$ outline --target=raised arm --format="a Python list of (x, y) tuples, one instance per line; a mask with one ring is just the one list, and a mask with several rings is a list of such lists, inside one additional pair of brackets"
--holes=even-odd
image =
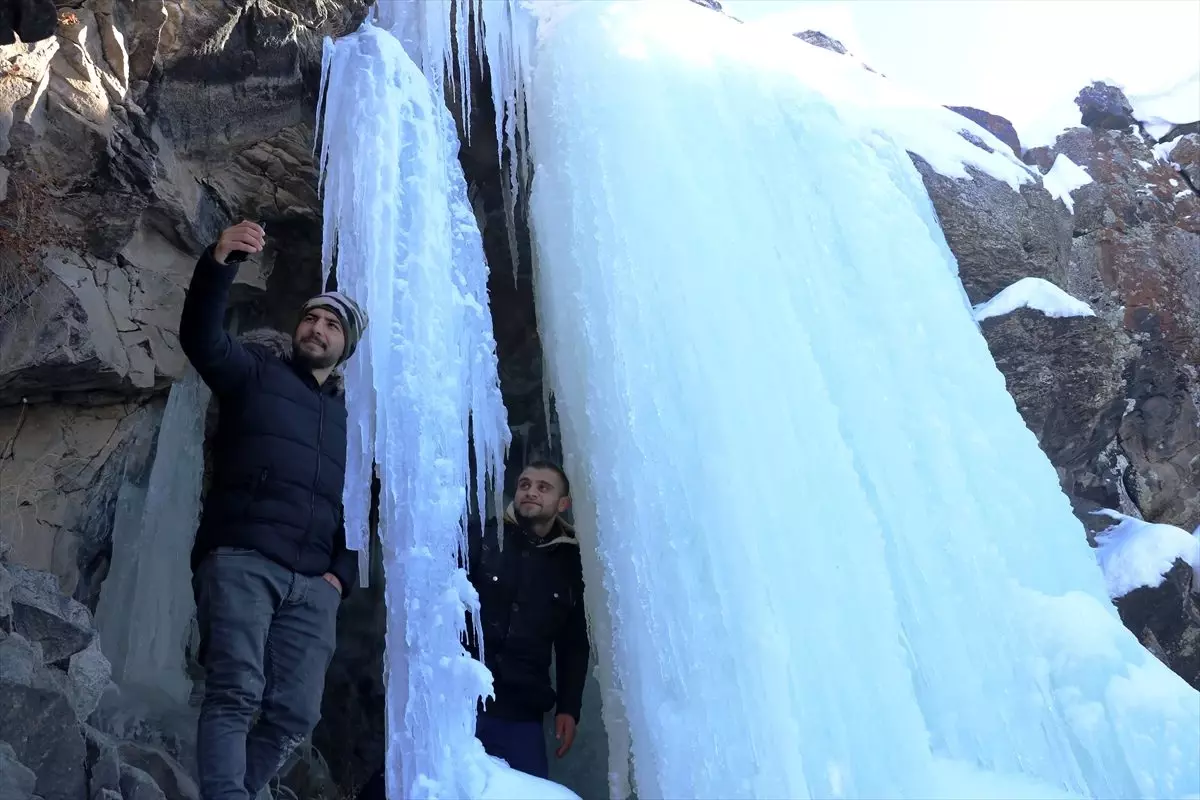
[(195, 268), (184, 305), (180, 323), (179, 336), (183, 351), (202, 378), (219, 395), (233, 390), (242, 383), (254, 368), (254, 359), (224, 328), (224, 319), (228, 304), (229, 293), (238, 268), (237, 263), (227, 263), (231, 254), (261, 252), (264, 241), (263, 229), (254, 223), (244, 221), (223, 231), (217, 242), (202, 255)]

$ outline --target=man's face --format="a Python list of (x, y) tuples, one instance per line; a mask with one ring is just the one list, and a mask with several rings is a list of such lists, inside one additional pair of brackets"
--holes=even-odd
[(296, 358), (311, 369), (324, 369), (336, 366), (344, 349), (345, 341), (343, 329), (337, 316), (329, 310), (322, 308), (315, 308), (308, 311), (296, 329), (293, 341), (293, 350)]
[(553, 520), (559, 513), (565, 512), (570, 505), (569, 499), (565, 494), (562, 479), (554, 470), (540, 468), (526, 468), (519, 477), (514, 502), (517, 513), (522, 517), (536, 522)]

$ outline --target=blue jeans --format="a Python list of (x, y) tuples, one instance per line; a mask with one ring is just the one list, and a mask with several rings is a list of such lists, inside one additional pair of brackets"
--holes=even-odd
[(201, 638), (201, 659), (206, 671), (205, 693), (198, 724), (197, 757), (202, 800), (246, 800), (255, 796), (274, 776), (290, 754), (308, 736), (319, 721), (325, 674), (335, 648), (336, 617), (342, 595), (323, 578), (297, 574), (249, 549), (220, 547), (204, 559), (193, 576)]
[(477, 717), (476, 735), (489, 755), (505, 760), (514, 769), (547, 780), (549, 768), (542, 721), (513, 721), (481, 713)]

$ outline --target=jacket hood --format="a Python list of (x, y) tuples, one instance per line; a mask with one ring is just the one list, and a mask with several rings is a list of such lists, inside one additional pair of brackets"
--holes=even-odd
[[(578, 541), (575, 537), (574, 527), (560, 516), (556, 518), (555, 536), (539, 543), (537, 547), (547, 547), (558, 544), (566, 544), (578, 547)], [(514, 525), (520, 525), (516, 519), (514, 503), (509, 503), (504, 512), (504, 523)]]
[[(291, 364), (293, 353), (293, 343), (292, 336), (277, 330), (269, 328), (258, 328), (239, 335), (238, 340), (244, 344), (256, 345), (265, 349), (274, 356), (287, 363)], [(335, 369), (327, 379), (335, 395), (344, 396), (344, 379), (342, 373)]]

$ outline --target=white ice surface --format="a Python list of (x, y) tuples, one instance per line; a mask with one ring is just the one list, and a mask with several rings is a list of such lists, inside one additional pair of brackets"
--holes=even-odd
[[(483, 38), (498, 108), (527, 107), (537, 177), (532, 196), (540, 331), (560, 412), (588, 580), (589, 615), (600, 656), (614, 795), (624, 797), (630, 753), (640, 797), (1179, 797), (1200, 793), (1200, 707), (1196, 693), (1145, 651), (1119, 623), (1083, 535), (1036, 440), (1023, 424), (964, 302), (956, 268), (907, 149), (957, 178), (971, 165), (1017, 186), (1033, 175), (986, 132), (957, 115), (910, 97), (839, 57), (776, 36), (771, 42), (686, 2), (475, 2), (492, 25)], [(403, 526), (389, 548), (389, 642), (389, 790), (393, 796), (482, 796), (493, 766), (468, 733), (481, 675), (460, 675), (446, 620), (472, 600), (462, 581), (448, 594), (449, 538), (428, 551), (425, 574), (404, 575)], [(442, 194), (432, 173), (401, 181), (394, 171), (418, 169), (389, 131), (422, 129), (405, 110), (421, 92), (386, 40), (368, 31), (326, 84), (340, 99), (327, 169), (347, 176), (326, 218), (376, 248), (402, 229), (396, 219)], [(380, 7), (427, 75), (442, 74), (451, 46), (446, 1)], [(381, 367), (374, 357), (375, 397), (438, 397), (448, 386), (410, 381), (396, 392), (397, 359)], [(375, 430), (360, 428), (379, 454), (410, 420), (375, 409)], [(407, 514), (411, 492), (385, 493), (385, 521)], [(377, 353), (405, 344), (373, 325)], [(362, 275), (388, 275), (386, 246)], [(401, 330), (410, 317), (374, 306), (370, 307)], [(992, 155), (964, 141), (960, 129), (990, 144)], [(537, 48), (523, 22), (538, 21)]]
[(1095, 316), (1094, 311), (1089, 306), (1048, 281), (1034, 277), (1025, 277), (1005, 288), (991, 299), (974, 307), (973, 312), (976, 321), (980, 322), (993, 317), (1005, 315), (1017, 309), (1026, 307), (1039, 311), (1048, 317), (1064, 317)]
[[(356, 33), (326, 45), (322, 86), (324, 105), (320, 162), (324, 203), (324, 262), (326, 275), (335, 263), (338, 285), (366, 308), (371, 325), (347, 371), (349, 453), (345, 499), (348, 540), (360, 548), (365, 544), (371, 464), (376, 463), (382, 486), (379, 517), (386, 583), (387, 791), (392, 798), (478, 797), (492, 768), (473, 734), (476, 702), (490, 691), (491, 675), (462, 648), (466, 609), (477, 608), (477, 596), (458, 563), (464, 552), (469, 501), (485, 509), (485, 486), (502, 479), (503, 458), (509, 437), (499, 386), (482, 244), (457, 156), (458, 142), (450, 112), (394, 36), (367, 23)], [(466, 490), (474, 478), (474, 497)]]
[(1052, 196), (1058, 198), (1066, 205), (1067, 209), (1073, 213), (1073, 205), (1072, 192), (1092, 182), (1092, 178), (1083, 168), (1076, 164), (1064, 154), (1058, 154), (1051, 168), (1043, 178), (1043, 185)]
[(126, 693), (135, 694), (158, 711), (187, 706), (193, 682), (187, 674), (185, 653), (195, 609), (191, 578), (190, 556), (199, 519), (202, 478), (204, 422), (211, 392), (191, 367), (172, 385), (158, 434), (153, 464), (145, 489), (124, 485), (114, 527), (111, 566), (100, 593), (96, 616), (102, 651), (112, 664), (112, 679)]
[(614, 774), (632, 749), (633, 781), (641, 797), (864, 797), (1013, 796), (1181, 797), (1200, 789), (1200, 697), (1141, 647), (1117, 619), (1085, 537), (1049, 464), (1018, 412), (967, 308), (941, 234), (927, 223), (924, 190), (905, 152), (911, 144), (854, 90), (861, 84), (790, 49), (773, 46), (688, 3), (587, 2), (559, 8), (540, 33), (527, 93), (535, 173), (532, 195), (539, 321), (560, 417), (588, 579), (588, 607), (608, 620), (598, 650), (629, 730), (611, 742)]
[(1117, 521), (1116, 525), (1096, 535), (1096, 557), (1103, 571), (1110, 596), (1116, 599), (1139, 587), (1158, 587), (1178, 559), (1200, 571), (1200, 538), (1176, 526), (1146, 522), (1108, 509), (1100, 513)]

